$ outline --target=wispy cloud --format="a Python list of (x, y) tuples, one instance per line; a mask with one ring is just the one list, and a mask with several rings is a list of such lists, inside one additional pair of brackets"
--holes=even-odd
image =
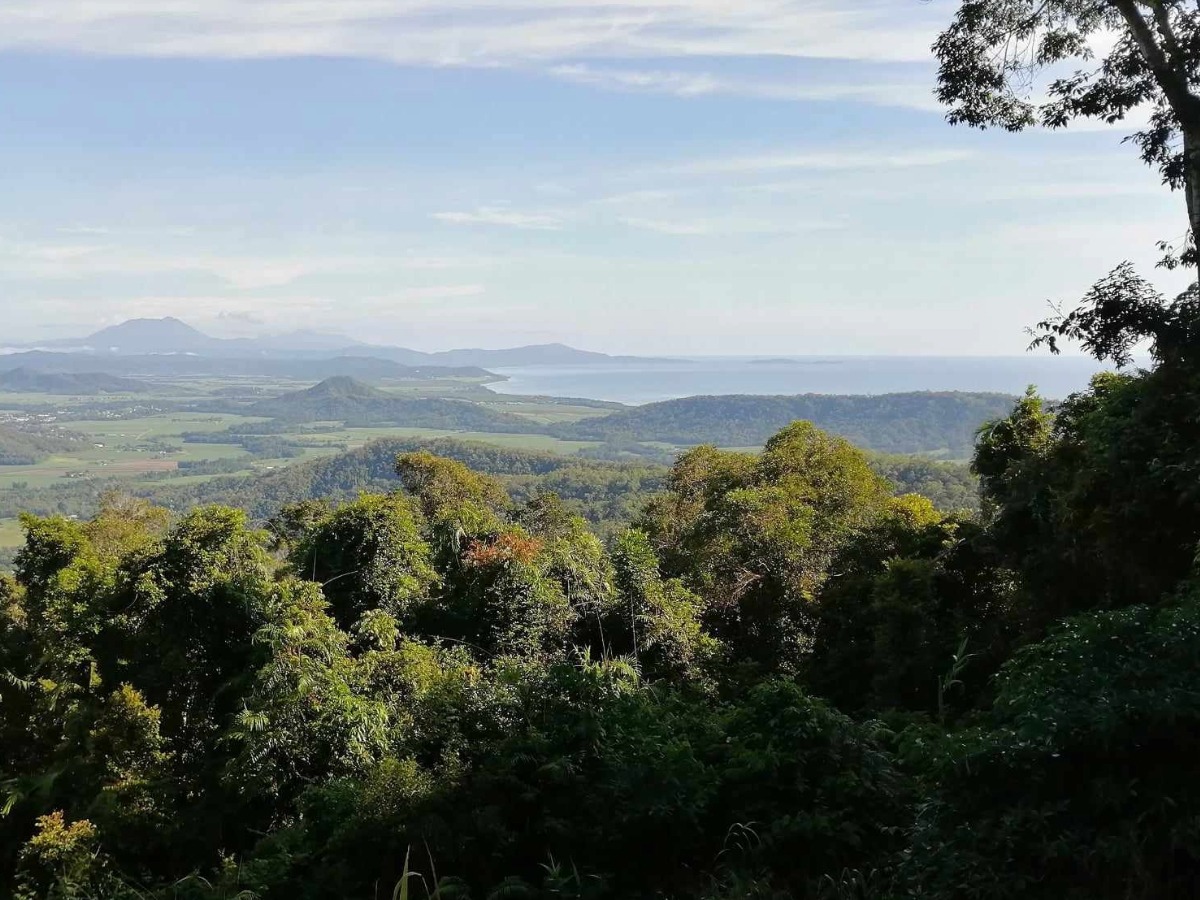
[(384, 297), (368, 298), (366, 303), (377, 307), (395, 303), (421, 303), (480, 296), (487, 292), (484, 284), (451, 284), (449, 285), (436, 285), (410, 288), (395, 292)]
[(739, 78), (708, 72), (614, 68), (598, 68), (587, 64), (577, 63), (556, 66), (548, 70), (553, 76), (572, 82), (609, 90), (662, 94), (685, 98), (715, 96), (726, 96), (794, 102), (815, 101), (857, 102), (935, 111), (940, 108), (933, 96), (929, 73), (921, 67), (920, 77), (898, 78), (892, 73), (873, 82), (857, 83), (832, 82), (810, 77), (775, 78), (771, 80)]
[(629, 228), (665, 235), (689, 237), (780, 234), (833, 229), (843, 227), (842, 223), (831, 221), (793, 221), (779, 222), (766, 220), (734, 217), (723, 217), (711, 218), (679, 216), (671, 218), (622, 217), (618, 220)]
[(373, 255), (349, 255), (300, 253), (272, 256), (173, 251), (129, 243), (27, 241), (8, 239), (0, 236), (0, 276), (40, 279), (82, 279), (103, 276), (208, 276), (237, 291), (254, 291), (287, 286), (313, 276), (366, 274), (402, 271), (412, 272), (476, 269), (496, 262), (486, 257), (456, 256), (427, 256), (380, 251)]
[(8, 3), (0, 6), (0, 47), (49, 48), (97, 54), (218, 58), (273, 58), (293, 56), (344, 56), (433, 65), (499, 65), (593, 59), (740, 56), (909, 61), (927, 58), (930, 39), (945, 14), (938, 3), (897, 7), (894, 0), (869, 0), (851, 5), (823, 0), (679, 0), (488, 0), (337, 0), (40, 0), (35, 4)]
[(81, 278), (99, 275), (160, 275), (186, 273), (210, 275), (241, 291), (286, 285), (306, 276), (326, 272), (346, 272), (362, 265), (363, 260), (329, 257), (268, 257), (162, 252), (112, 244), (63, 244), (11, 241), (0, 239), (0, 274), (41, 278)]
[(783, 172), (793, 170), (829, 171), (864, 169), (897, 169), (945, 165), (969, 159), (972, 155), (969, 151), (953, 149), (930, 149), (893, 152), (823, 150), (759, 155), (733, 156), (693, 161), (667, 167), (664, 172), (677, 175), (732, 175)]
[(460, 225), (486, 225), (528, 230), (559, 230), (563, 223), (561, 218), (551, 214), (521, 212), (500, 207), (481, 207), (473, 211), (454, 211), (434, 213), (432, 217), (441, 222)]
[(681, 191), (673, 189), (649, 188), (608, 195), (596, 198), (589, 202), (594, 206), (639, 206), (649, 204), (658, 204), (676, 197), (680, 195)]
[(635, 217), (625, 217), (619, 221), (634, 229), (669, 235), (684, 236), (706, 236), (714, 233), (712, 223), (700, 220), (673, 220), (650, 219)]
[[(479, 298), (486, 294), (486, 286), (481, 284), (439, 284), (399, 289), (383, 295), (356, 298), (352, 306), (339, 297), (308, 293), (264, 294), (255, 296), (253, 314), (247, 314), (238, 306), (245, 303), (245, 296), (238, 294), (194, 294), (176, 292), (139, 296), (116, 296), (89, 300), (87, 312), (90, 321), (111, 324), (133, 317), (182, 316), (192, 322), (218, 326), (228, 331), (230, 327), (285, 330), (295, 329), (298, 321), (318, 322), (322, 326), (360, 323), (364, 312), (377, 319), (387, 319), (390, 313), (401, 317), (417, 308), (440, 309), (449, 301)], [(77, 322), (81, 319), (78, 298), (50, 297), (39, 302), (49, 310)]]

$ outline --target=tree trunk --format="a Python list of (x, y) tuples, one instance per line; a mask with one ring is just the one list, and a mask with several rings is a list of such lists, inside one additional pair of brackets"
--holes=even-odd
[(1193, 259), (1192, 261), (1200, 277), (1200, 128), (1184, 127), (1183, 132), (1184, 184)]

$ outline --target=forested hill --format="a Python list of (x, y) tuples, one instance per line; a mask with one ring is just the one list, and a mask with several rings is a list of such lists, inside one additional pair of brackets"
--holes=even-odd
[(350, 426), (375, 425), (397, 425), (409, 427), (446, 428), (472, 431), (527, 432), (531, 430), (530, 420), (495, 411), (469, 401), (437, 398), (416, 398), (400, 396), (383, 391), (352, 378), (339, 376), (330, 378), (309, 389), (292, 392), (256, 404), (248, 409), (251, 414), (281, 419), (290, 422), (341, 421)]
[(383, 439), (335, 456), (301, 463), (263, 475), (219, 478), (197, 484), (158, 487), (138, 493), (181, 513), (197, 505), (216, 503), (243, 508), (259, 521), (272, 516), (285, 504), (314, 499), (333, 501), (352, 499), (364, 491), (391, 491), (400, 486), (394, 470), (398, 455), (420, 449), (463, 463), (480, 472), (498, 477), (518, 502), (544, 492), (555, 492), (574, 510), (594, 525), (608, 528), (627, 523), (650, 494), (665, 488), (666, 467), (591, 461), (569, 456), (507, 449), (483, 443), (451, 440)]
[(147, 385), (137, 380), (118, 377), (99, 372), (76, 373), (39, 371), (35, 369), (21, 367), (10, 371), (0, 371), (0, 391), (19, 393), (41, 393), (67, 395), (93, 395), (111, 393), (142, 393), (150, 390)]
[(775, 433), (795, 420), (808, 420), (820, 428), (843, 437), (860, 447), (887, 453), (937, 453), (954, 458), (963, 459), (971, 455), (976, 431), (986, 422), (1007, 415), (1016, 399), (1003, 393), (923, 392), (865, 396), (845, 396), (809, 394), (790, 396), (700, 396), (660, 402), (552, 428), (554, 435), (564, 438), (612, 442), (631, 441), (657, 441), (680, 445), (712, 444), (729, 447), (761, 446)]
[[(275, 514), (286, 504), (315, 499), (335, 501), (352, 499), (364, 491), (389, 491), (396, 488), (395, 459), (402, 454), (422, 449), (469, 466), (473, 470), (498, 478), (517, 502), (544, 493), (555, 493), (575, 511), (604, 532), (628, 523), (651, 494), (666, 489), (667, 467), (632, 463), (599, 462), (549, 453), (514, 450), (479, 442), (455, 440), (381, 439), (346, 453), (301, 463), (263, 475), (219, 478), (195, 484), (157, 487), (138, 493), (181, 513), (197, 505), (216, 503), (242, 508), (261, 521)], [(870, 468), (889, 481), (895, 493), (920, 493), (944, 511), (971, 510), (977, 506), (977, 482), (965, 465), (898, 456), (869, 455)]]
[(20, 429), (7, 426), (0, 426), (0, 465), (31, 465), (53, 454), (78, 450), (86, 440), (84, 435), (59, 429), (46, 428), (33, 430)]

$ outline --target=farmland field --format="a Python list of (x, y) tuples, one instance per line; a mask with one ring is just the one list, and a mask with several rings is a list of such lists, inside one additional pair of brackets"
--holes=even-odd
[[(19, 499), (28, 501), (31, 492), (49, 492), (40, 508), (87, 512), (100, 491), (125, 484), (140, 489), (159, 484), (190, 485), (221, 476), (264, 473), (317, 457), (358, 448), (372, 440), (385, 438), (431, 439), (448, 437), (483, 442), (511, 449), (571, 454), (597, 445), (592, 441), (565, 440), (537, 432), (547, 425), (565, 423), (607, 413), (605, 406), (540, 397), (500, 396), (482, 389), (479, 379), (444, 379), (435, 381), (385, 382), (375, 386), (378, 391), (417, 398), (447, 398), (474, 403), (490, 411), (527, 418), (531, 433), (494, 432), (422, 427), (347, 427), (343, 421), (294, 423), (246, 415), (256, 402), (307, 389), (313, 383), (257, 377), (140, 379), (152, 388), (145, 393), (96, 397), (0, 393), (0, 424), (21, 428), (35, 424), (75, 432), (75, 443), (28, 464), (0, 466), (0, 515), (10, 515)], [(0, 540), (16, 544), (19, 536), (14, 520), (1, 519)], [(250, 434), (260, 423), (264, 434)]]
[(181, 439), (185, 432), (213, 432), (222, 430), (237, 422), (262, 421), (235, 415), (199, 413), (173, 413), (134, 419), (106, 419), (67, 421), (63, 425), (90, 438), (90, 446), (82, 445), (78, 451), (53, 455), (34, 464), (0, 467), (0, 489), (16, 487), (44, 487), (69, 479), (112, 477), (136, 479), (147, 475), (173, 472), (181, 462), (245, 457), (249, 463), (250, 455), (243, 447), (233, 444), (188, 444)]
[(0, 550), (18, 547), (22, 544), (23, 536), (18, 520), (14, 519), (0, 519)]

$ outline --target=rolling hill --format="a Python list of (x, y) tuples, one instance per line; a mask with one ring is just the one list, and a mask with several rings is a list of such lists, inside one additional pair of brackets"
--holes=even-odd
[(728, 447), (757, 447), (791, 422), (802, 418), (863, 448), (888, 453), (934, 453), (958, 460), (970, 456), (975, 433), (984, 422), (1008, 414), (1016, 398), (1001, 394), (949, 392), (922, 392), (879, 395), (843, 396), (832, 395), (754, 396), (745, 395), (699, 396), (650, 404), (550, 428), (551, 434), (566, 439), (612, 442), (663, 442), (678, 445), (712, 444)]
[[(241, 507), (260, 520), (270, 517), (284, 504), (310, 499), (350, 500), (363, 491), (393, 491), (400, 486), (393, 468), (398, 455), (416, 450), (425, 450), (463, 463), (476, 471), (500, 478), (516, 502), (547, 492), (555, 493), (594, 524), (615, 528), (632, 520), (651, 495), (666, 488), (668, 469), (663, 466), (593, 461), (573, 456), (500, 447), (476, 441), (401, 439), (374, 440), (360, 448), (259, 475), (226, 477), (192, 485), (163, 485), (138, 492), (178, 512), (199, 504), (216, 503)], [(963, 464), (930, 461), (919, 458), (870, 454), (871, 467), (891, 483), (896, 493), (921, 493), (946, 511), (976, 508), (978, 502), (976, 481)]]
[(29, 429), (0, 425), (0, 465), (34, 465), (49, 456), (59, 453), (68, 453), (90, 446), (85, 435), (54, 428), (35, 428)]
[(321, 421), (339, 421), (355, 427), (387, 425), (478, 431), (525, 433), (537, 431), (539, 427), (525, 418), (494, 411), (468, 401), (434, 398), (411, 398), (391, 394), (349, 377), (337, 376), (325, 380), (309, 389), (287, 393), (275, 398), (261, 401), (248, 408), (247, 413), (297, 423)]
[(25, 367), (0, 372), (0, 391), (15, 393), (41, 393), (63, 395), (85, 395), (142, 393), (149, 390), (148, 386), (139, 381), (97, 372), (76, 373), (70, 372), (51, 372)]

